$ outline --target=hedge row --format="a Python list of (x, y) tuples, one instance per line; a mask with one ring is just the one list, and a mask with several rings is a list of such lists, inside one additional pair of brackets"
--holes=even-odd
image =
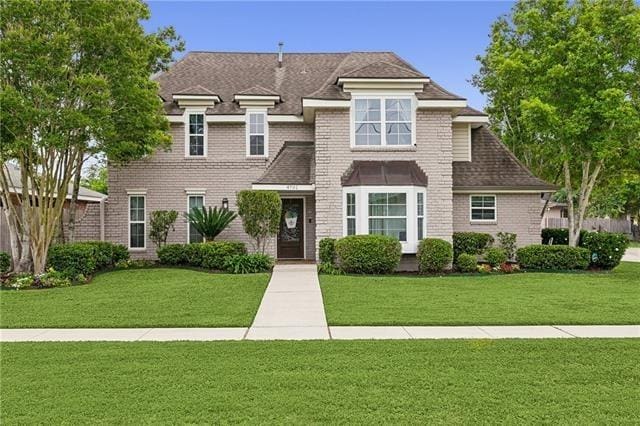
[(457, 260), (458, 256), (463, 253), (478, 255), (482, 254), (494, 242), (494, 238), (488, 233), (469, 232), (453, 232), (453, 257), (454, 261)]
[(214, 241), (212, 242), (189, 244), (168, 244), (157, 250), (158, 259), (161, 264), (168, 265), (178, 265), (198, 267), (215, 270), (223, 270), (224, 268), (226, 259), (232, 256), (246, 254), (246, 249), (244, 244), (240, 242), (222, 241)]
[(100, 270), (111, 268), (120, 262), (129, 259), (129, 253), (126, 247), (123, 245), (99, 241), (89, 241), (85, 242), (53, 245), (49, 250), (47, 266), (61, 273), (66, 277), (75, 280), (82, 276), (87, 277)]
[(8, 253), (0, 251), (0, 273), (2, 273), (6, 272), (10, 269), (11, 265), (11, 257)]
[[(337, 261), (339, 265), (345, 272), (361, 274), (380, 274), (391, 273), (398, 267), (402, 254), (401, 245), (399, 241), (393, 237), (378, 235), (352, 235), (340, 239), (335, 242), (335, 252), (337, 256)], [(323, 258), (327, 260), (331, 255), (324, 253)], [(331, 243), (326, 243), (328, 247)]]
[(517, 259), (521, 266), (526, 269), (551, 271), (552, 270), (583, 270), (588, 268), (590, 261), (590, 253), (588, 249), (583, 248), (558, 245), (530, 245), (517, 250)]
[[(624, 234), (604, 232), (591, 232), (582, 230), (580, 234), (578, 245), (588, 249), (590, 253), (590, 263), (593, 267), (605, 269), (613, 269), (619, 264), (629, 243), (628, 239)], [(564, 228), (560, 229), (550, 228), (544, 228), (541, 233), (543, 244), (564, 245), (568, 245), (568, 229)]]

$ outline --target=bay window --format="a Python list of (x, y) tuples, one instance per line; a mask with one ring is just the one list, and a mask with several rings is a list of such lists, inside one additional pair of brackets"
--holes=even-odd
[(414, 138), (414, 109), (412, 97), (367, 97), (354, 99), (352, 105), (353, 128), (352, 145), (357, 147), (376, 146), (409, 146), (413, 144)]
[(344, 187), (344, 235), (365, 234), (374, 234), (390, 236), (401, 241), (403, 253), (416, 253), (418, 241), (424, 238), (426, 229), (425, 212), (426, 188), (416, 186), (355, 186), (353, 187)]

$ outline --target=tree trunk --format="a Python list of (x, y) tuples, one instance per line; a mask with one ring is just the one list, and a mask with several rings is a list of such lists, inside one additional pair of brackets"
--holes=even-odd
[(564, 160), (563, 165), (565, 180), (565, 189), (567, 193), (569, 245), (573, 247), (578, 246), (580, 239), (580, 235), (590, 200), (590, 196), (594, 187), (603, 165), (603, 161), (599, 161), (591, 172), (591, 160), (583, 161), (582, 166), (582, 178), (580, 184), (580, 191), (578, 195), (577, 206), (575, 204), (571, 178), (571, 173), (568, 160)]
[[(72, 195), (69, 206), (68, 231), (68, 241), (71, 243), (75, 242), (76, 219), (77, 203), (81, 179), (82, 167), (84, 160), (84, 153), (80, 152), (78, 153), (77, 162), (78, 166), (77, 166), (73, 180)], [(64, 229), (60, 232), (64, 235)]]

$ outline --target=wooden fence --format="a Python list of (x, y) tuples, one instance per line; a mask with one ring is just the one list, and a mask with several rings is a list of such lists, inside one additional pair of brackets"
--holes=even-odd
[[(626, 219), (594, 218), (587, 218), (583, 224), (583, 229), (589, 231), (600, 231), (622, 233), (630, 235), (632, 234), (631, 221)], [(544, 228), (568, 228), (568, 218), (544, 218)]]

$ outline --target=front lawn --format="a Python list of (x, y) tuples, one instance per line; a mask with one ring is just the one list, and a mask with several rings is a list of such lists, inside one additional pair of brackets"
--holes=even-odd
[(0, 292), (0, 327), (4, 328), (147, 327), (218, 327), (249, 326), (256, 313), (269, 278), (269, 274), (241, 275), (213, 274), (182, 269), (141, 269), (115, 271), (98, 275), (90, 284), (79, 286), (43, 290), (5, 291)]
[(439, 424), (506, 423), (637, 424), (640, 420), (637, 403), (640, 398), (640, 340), (576, 340), (463, 341), (241, 342), (105, 343), (14, 343), (1, 345), (3, 391), (0, 397), (0, 414), (4, 424), (217, 424), (221, 423), (280, 424)]
[(320, 279), (327, 318), (330, 325), (488, 325), (553, 324), (640, 324), (640, 263), (624, 262), (611, 273), (523, 273), (508, 275), (486, 275), (431, 277), (405, 276), (337, 276), (321, 275)]
[(640, 248), (640, 241), (630, 241), (629, 246), (629, 247), (636, 248)]

